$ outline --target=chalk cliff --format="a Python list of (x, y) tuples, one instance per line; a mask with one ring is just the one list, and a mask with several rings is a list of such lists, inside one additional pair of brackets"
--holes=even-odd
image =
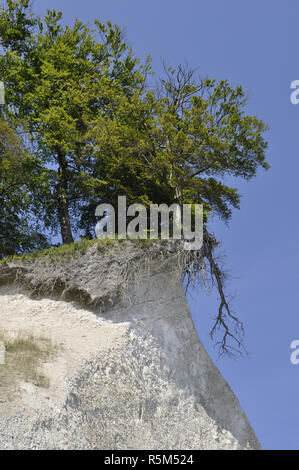
[(34, 261), (14, 261), (0, 266), (0, 333), (7, 344), (27, 333), (32, 341), (49, 341), (53, 353), (38, 363), (39, 373), (48, 380), (42, 384), (36, 379), (24, 378), (22, 372), (0, 366), (0, 449), (259, 449), (260, 445), (235, 395), (207, 354), (199, 339), (191, 318), (173, 248), (146, 247), (130, 242), (112, 244), (107, 250), (100, 249), (95, 243), (79, 256), (58, 259), (38, 258)]

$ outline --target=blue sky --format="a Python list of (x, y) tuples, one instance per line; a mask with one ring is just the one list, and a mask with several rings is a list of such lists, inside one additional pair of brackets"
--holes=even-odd
[[(234, 181), (243, 196), (240, 211), (235, 211), (229, 228), (214, 218), (210, 227), (223, 243), (222, 249), (225, 253), (225, 266), (232, 275), (227, 287), (228, 292), (235, 295), (234, 308), (240, 315), (246, 326), (246, 345), (251, 357), (236, 360), (224, 359), (217, 361), (217, 365), (237, 395), (263, 447), (267, 449), (299, 449), (299, 365), (295, 366), (290, 363), (290, 342), (299, 338), (298, 213), (297, 183), (299, 172), (298, 131), (299, 121), (299, 105), (295, 106), (290, 103), (290, 82), (299, 78), (298, 55), (298, 30), (299, 4), (297, 0), (253, 0), (249, 2), (244, 0), (187, 0), (183, 2), (176, 0), (83, 0), (37, 0), (34, 8), (41, 14), (47, 8), (63, 10), (65, 22), (71, 22), (77, 17), (84, 21), (99, 19), (104, 22), (110, 20), (123, 28), (136, 55), (144, 58), (150, 53), (153, 58), (153, 67), (160, 74), (162, 59), (174, 65), (187, 60), (192, 67), (199, 67), (202, 75), (219, 79), (226, 78), (234, 85), (242, 85), (249, 96), (248, 112), (255, 114), (269, 124), (267, 156), (272, 168), (267, 172), (260, 171), (257, 178), (249, 183)], [(208, 335), (217, 307), (217, 297), (215, 293), (208, 296), (202, 291), (189, 298), (193, 316), (200, 337), (213, 359), (217, 359), (217, 354)]]

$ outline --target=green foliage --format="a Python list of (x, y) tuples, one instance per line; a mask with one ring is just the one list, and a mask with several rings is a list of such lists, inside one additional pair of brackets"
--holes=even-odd
[[(71, 244), (67, 244), (58, 246), (53, 246), (49, 248), (37, 250), (19, 255), (8, 256), (0, 260), (0, 265), (5, 264), (9, 262), (16, 261), (33, 262), (39, 258), (43, 258), (46, 259), (47, 263), (53, 263), (63, 261), (67, 261), (71, 259), (80, 257), (86, 253), (88, 248), (92, 246), (96, 246), (97, 250), (104, 253), (110, 246), (125, 247), (125, 239), (118, 240), (116, 235), (116, 239), (105, 239), (101, 240), (95, 239), (92, 240), (84, 239), (75, 242)], [(130, 240), (130, 243), (146, 248), (158, 242), (162, 245), (166, 242), (163, 240), (155, 241), (151, 240), (135, 239), (137, 240)]]
[[(180, 66), (176, 69), (168, 67), (157, 91), (150, 91), (147, 78), (151, 74), (150, 57), (142, 67), (126, 43), (118, 26), (96, 20), (92, 27), (77, 20), (72, 27), (62, 23), (62, 13), (50, 9), (42, 20), (31, 12), (29, 0), (7, 1), (0, 13), (0, 33), (2, 50), (0, 57), (0, 76), (5, 82), (7, 103), (5, 119), (26, 136), (27, 149), (23, 157), (10, 157), (10, 175), (16, 160), (25, 167), (19, 173), (23, 178), (16, 192), (7, 196), (2, 210), (16, 213), (8, 199), (14, 198), (22, 201), (18, 211), (18, 217), (27, 210), (39, 215), (45, 228), (55, 231), (59, 226), (63, 243), (73, 243), (73, 232), (93, 239), (94, 213), (96, 205), (102, 202), (116, 204), (118, 195), (126, 195), (128, 204), (139, 202), (147, 206), (151, 203), (204, 203), (206, 223), (210, 214), (217, 214), (226, 221), (231, 217), (233, 208), (239, 208), (240, 196), (237, 190), (225, 183), (227, 176), (249, 180), (255, 176), (259, 167), (269, 168), (265, 158), (266, 142), (263, 136), (266, 126), (258, 117), (246, 115), (246, 98), (241, 87), (232, 88), (226, 80), (199, 79), (194, 71)], [(10, 214), (11, 225), (10, 234), (16, 225), (22, 226), (23, 217), (15, 221)], [(1, 168), (3, 182), (7, 171), (3, 161)], [(26, 247), (18, 241), (19, 251), (26, 251)]]
[(19, 128), (26, 132), (32, 144), (32, 150), (46, 171), (47, 201), (45, 205), (45, 217), (53, 229), (60, 225), (63, 242), (72, 242), (71, 221), (74, 227), (81, 205), (93, 191), (98, 182), (92, 180), (88, 155), (85, 150), (88, 143), (87, 130), (98, 119), (106, 119), (112, 112), (116, 95), (120, 98), (131, 94), (133, 89), (143, 81), (141, 69), (123, 39), (120, 29), (109, 22), (105, 25), (96, 20), (93, 28), (77, 20), (72, 27), (62, 25), (62, 13), (50, 9), (42, 20), (30, 13), (29, 2), (25, 0), (10, 2), (0, 12), (0, 33), (3, 52), (0, 58), (0, 75), (5, 82), (8, 107), (6, 113), (10, 120)]
[(126, 194), (130, 200), (142, 202), (156, 202), (203, 203), (207, 214), (216, 213), (226, 221), (231, 217), (232, 208), (239, 208), (240, 198), (237, 190), (224, 184), (223, 180), (225, 176), (233, 176), (249, 180), (256, 175), (258, 167), (269, 168), (265, 158), (266, 143), (263, 134), (267, 127), (260, 119), (245, 114), (246, 99), (242, 87), (232, 88), (225, 79), (218, 83), (214, 80), (196, 78), (194, 71), (180, 67), (176, 70), (171, 68), (165, 70), (166, 78), (162, 80), (158, 93), (146, 92), (144, 96), (136, 95), (119, 105), (117, 112), (112, 120), (104, 123), (100, 121), (92, 128), (95, 144), (93, 150), (101, 164), (96, 168), (99, 175), (106, 174), (102, 187), (106, 186), (111, 194), (111, 198), (120, 192)]
[[(36, 217), (38, 214), (38, 203), (33, 201), (33, 193), (38, 191), (41, 181), (38, 167), (35, 163), (34, 159), (30, 158), (20, 140), (13, 129), (7, 122), (0, 120), (0, 232), (0, 258), (4, 256), (11, 255), (15, 253), (26, 252), (43, 247), (47, 246), (46, 237), (39, 232)], [(31, 207), (31, 221), (28, 220), (28, 213)]]
[(88, 247), (89, 246), (95, 243), (100, 247), (107, 241), (97, 240), (91, 240), (83, 239), (83, 240), (75, 242), (71, 244), (67, 244), (59, 246), (55, 246), (45, 249), (32, 251), (32, 252), (27, 254), (15, 255), (6, 257), (0, 261), (0, 264), (4, 264), (11, 261), (20, 261), (33, 262), (39, 258), (46, 258), (48, 261), (53, 262), (63, 260), (67, 260), (74, 257), (80, 256), (85, 254)]

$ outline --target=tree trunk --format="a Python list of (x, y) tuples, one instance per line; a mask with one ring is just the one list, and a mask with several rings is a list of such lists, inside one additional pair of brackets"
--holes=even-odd
[(180, 211), (177, 211), (175, 215), (175, 221), (176, 219), (177, 223), (180, 223), (182, 219), (181, 218), (183, 211), (183, 197), (182, 188), (180, 184), (178, 187), (177, 185), (174, 189), (175, 195), (174, 193), (175, 201), (178, 205), (179, 203), (180, 209)]
[(73, 242), (73, 239), (70, 221), (69, 211), (68, 192), (68, 187), (67, 166), (66, 157), (64, 153), (58, 148), (58, 162), (59, 166), (58, 171), (58, 214), (60, 226), (62, 241), (63, 244), (69, 244)]

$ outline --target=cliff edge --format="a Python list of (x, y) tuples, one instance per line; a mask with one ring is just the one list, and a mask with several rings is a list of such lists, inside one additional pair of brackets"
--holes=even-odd
[(94, 243), (77, 256), (61, 256), (58, 260), (47, 256), (29, 260), (13, 260), (0, 266), (0, 338), (6, 346), (5, 364), (0, 365), (0, 449), (247, 449), (260, 449), (259, 443), (235, 395), (205, 351), (193, 324), (181, 280), (181, 272), (174, 248), (170, 244), (145, 246), (126, 241), (113, 243), (105, 250), (100, 243)]

